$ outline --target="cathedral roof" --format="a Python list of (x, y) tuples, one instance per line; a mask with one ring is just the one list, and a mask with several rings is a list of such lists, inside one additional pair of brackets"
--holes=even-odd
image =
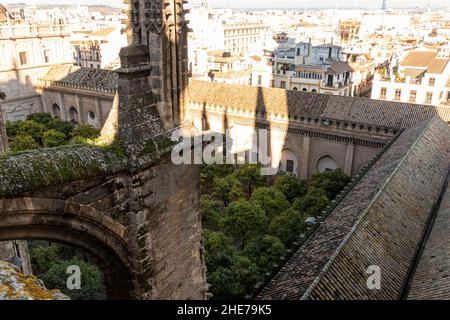
[(190, 102), (220, 106), (236, 109), (242, 109), (253, 112), (272, 113), (298, 117), (306, 117), (344, 121), (368, 125), (402, 129), (408, 128), (418, 124), (439, 114), (446, 121), (450, 121), (450, 109), (438, 108), (433, 106), (403, 103), (354, 97), (319, 94), (273, 88), (266, 88), (251, 86), (233, 85), (207, 81), (191, 80), (190, 87)]
[(117, 73), (111, 70), (87, 68), (71, 65), (53, 65), (42, 79), (44, 81), (61, 86), (64, 86), (90, 88), (93, 90), (100, 90), (112, 92), (116, 91), (118, 84), (118, 77)]

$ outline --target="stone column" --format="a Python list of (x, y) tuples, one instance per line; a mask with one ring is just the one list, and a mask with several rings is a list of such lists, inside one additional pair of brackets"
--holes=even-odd
[(353, 163), (355, 144), (354, 146), (353, 142), (352, 142), (347, 145), (346, 151), (345, 164), (344, 169), (344, 173), (351, 177), (352, 173)]
[(300, 177), (303, 181), (304, 180), (308, 179), (309, 169), (309, 162), (310, 154), (309, 156), (310, 150), (310, 136), (306, 135), (303, 138), (302, 154), (301, 156), (299, 168), (300, 168)]
[[(27, 241), (20, 241), (10, 241), (0, 242), (0, 260), (5, 260), (16, 264), (21, 267), (23, 273), (27, 274), (31, 274), (31, 266), (29, 257), (28, 252)], [(5, 128), (1, 104), (0, 105), (0, 155), (8, 151), (9, 147)]]
[(133, 44), (132, 45), (122, 48), (120, 54), (121, 68), (117, 70), (119, 77), (118, 93), (119, 97), (118, 136), (119, 141), (123, 144), (131, 158), (137, 158), (144, 147), (147, 140), (156, 135), (163, 132), (162, 123), (157, 110), (155, 98), (153, 96), (149, 79), (150, 74), (149, 55), (148, 47), (143, 45)]

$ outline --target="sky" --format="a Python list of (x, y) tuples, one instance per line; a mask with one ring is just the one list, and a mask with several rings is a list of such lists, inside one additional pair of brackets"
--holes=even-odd
[[(307, 7), (335, 7), (337, 2), (339, 7), (352, 7), (356, 4), (357, 7), (368, 7), (377, 8), (381, 7), (382, 0), (209, 0), (210, 4), (214, 6), (240, 8), (296, 8), (305, 8), (305, 1)], [(388, 7), (414, 7), (419, 5), (423, 6), (428, 2), (432, 6), (439, 6), (441, 7), (450, 6), (450, 0), (388, 0)], [(74, 2), (73, 0), (58, 0), (57, 4), (70, 4), (77, 3), (82, 5), (85, 4), (104, 4), (119, 7), (123, 7), (123, 0), (78, 0)], [(25, 3), (29, 4), (40, 3), (54, 3), (55, 0), (3, 0), (2, 3)]]

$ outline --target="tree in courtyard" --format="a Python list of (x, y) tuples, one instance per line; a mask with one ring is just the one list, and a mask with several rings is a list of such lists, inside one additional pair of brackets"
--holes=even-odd
[(202, 167), (201, 174), (201, 178), (202, 188), (205, 188), (207, 190), (211, 189), (213, 185), (213, 183), (216, 178), (223, 178), (233, 173), (235, 168), (231, 165), (225, 164), (213, 164), (211, 165), (205, 165)]
[(223, 267), (230, 267), (234, 262), (235, 257), (236, 253), (235, 249), (230, 239), (222, 232), (218, 232), (210, 231), (206, 229), (203, 234), (205, 251), (206, 253), (206, 264), (209, 272), (211, 272), (222, 266)]
[[(68, 261), (62, 261), (60, 260), (53, 264), (51, 266), (42, 278), (47, 288), (58, 289), (69, 296), (74, 300), (101, 300), (106, 298), (104, 282), (102, 273), (98, 267), (89, 264), (76, 258), (74, 258)], [(81, 283), (80, 289), (71, 290), (67, 288), (67, 282), (68, 276), (67, 271), (70, 266), (76, 266), (80, 267)]]
[(320, 189), (312, 189), (310, 188), (308, 192), (305, 196), (296, 199), (293, 204), (292, 208), (297, 211), (301, 213), (304, 217), (317, 216), (321, 214), (321, 213), (326, 207), (329, 203), (329, 199), (328, 199), (324, 190)]
[(18, 131), (18, 135), (22, 135), (25, 136), (27, 135), (32, 137), (34, 141), (40, 145), (42, 145), (43, 134), (46, 130), (45, 125), (36, 122), (36, 121), (32, 120), (29, 120), (21, 122)]
[(214, 179), (213, 188), (213, 193), (214, 197), (222, 202), (224, 207), (228, 206), (230, 202), (238, 200), (244, 196), (242, 184), (232, 175), (229, 175), (222, 178), (220, 177)]
[(223, 205), (219, 202), (213, 199), (208, 195), (202, 195), (200, 199), (200, 206), (202, 215), (202, 219), (203, 227), (209, 229), (216, 230), (220, 229), (222, 216), (220, 210), (221, 206)]
[(281, 191), (272, 187), (272, 188), (265, 187), (261, 187), (254, 190), (250, 200), (260, 206), (265, 212), (267, 217), (270, 219), (274, 217), (284, 211), (290, 207), (290, 203), (286, 198)]
[(271, 222), (269, 226), (269, 233), (274, 236), (280, 239), (286, 247), (291, 246), (293, 242), (297, 240), (302, 231), (304, 230), (305, 226), (304, 222), (305, 218), (299, 211), (292, 208), (291, 207), (274, 218)]
[(316, 189), (322, 189), (326, 192), (326, 196), (331, 200), (335, 198), (344, 187), (351, 181), (350, 177), (345, 174), (341, 169), (338, 169), (333, 171), (327, 171), (320, 173), (314, 174), (311, 179), (309, 183), (309, 189), (313, 190)]
[(245, 246), (247, 242), (265, 232), (267, 222), (267, 218), (263, 209), (262, 209), (255, 203), (243, 200), (239, 200), (231, 203), (225, 210), (224, 225), (226, 233), (234, 237), (235, 241), (241, 245), (239, 246)]
[(265, 272), (270, 271), (273, 264), (279, 261), (279, 258), (285, 255), (285, 248), (282, 242), (278, 238), (269, 235), (265, 235), (256, 238), (249, 242), (243, 249), (242, 254), (247, 257), (257, 265), (259, 269)]
[(63, 133), (55, 130), (55, 129), (51, 129), (44, 132), (43, 137), (43, 146), (48, 148), (60, 146), (65, 144), (66, 142), (66, 135)]
[(261, 175), (261, 164), (244, 164), (238, 168), (238, 169), (234, 174), (239, 181), (240, 181), (243, 186), (248, 198), (250, 197), (252, 193), (255, 188), (264, 186), (267, 180), (265, 176)]
[(297, 177), (290, 175), (280, 175), (274, 180), (273, 188), (277, 189), (282, 192), (288, 201), (292, 202), (296, 198), (302, 197), (306, 194), (307, 190), (305, 181), (300, 181)]
[(90, 140), (98, 138), (100, 135), (100, 130), (89, 124), (80, 124), (76, 126), (72, 132), (72, 138), (79, 137), (85, 139), (90, 139)]
[(31, 135), (27, 135), (22, 134), (15, 136), (12, 140), (10, 144), (10, 149), (14, 152), (24, 151), (27, 150), (31, 150), (39, 148), (39, 145), (35, 141)]

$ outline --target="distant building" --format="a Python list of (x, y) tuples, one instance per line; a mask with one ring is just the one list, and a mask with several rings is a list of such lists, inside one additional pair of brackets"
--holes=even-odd
[(344, 57), (342, 47), (331, 44), (326, 44), (314, 46), (310, 42), (306, 43), (302, 42), (287, 50), (279, 50), (275, 52), (273, 70), (273, 87), (309, 92), (326, 93), (326, 94), (352, 96), (355, 91), (352, 81), (353, 68), (348, 62), (343, 61)]
[(119, 54), (121, 48), (127, 45), (127, 40), (126, 35), (122, 33), (120, 25), (117, 27), (110, 27), (91, 32), (75, 33), (71, 38), (72, 50), (76, 65), (88, 68), (107, 69), (115, 69), (120, 67)]
[(448, 101), (450, 98), (447, 88), (450, 75), (450, 59), (437, 57), (436, 51), (419, 51), (412, 51), (407, 57), (396, 66), (393, 66), (389, 69), (382, 69), (380, 73), (376, 73), (373, 85), (372, 98), (377, 99), (406, 102), (410, 103), (427, 104), (436, 106)]
[(60, 63), (72, 63), (70, 47), (69, 33), (66, 26), (61, 24), (31, 24), (25, 21), (13, 17), (4, 7), (0, 5), (0, 90), (5, 92), (6, 100), (2, 102), (3, 115), (6, 120), (18, 120), (25, 119), (27, 115), (38, 111), (42, 108), (40, 99), (35, 89), (38, 79), (44, 75), (53, 64)]
[(245, 59), (238, 55), (233, 55), (229, 52), (219, 51), (208, 52), (208, 78), (212, 81), (224, 83), (249, 85), (251, 82), (251, 77), (252, 73), (251, 66)]
[(224, 24), (224, 49), (234, 54), (245, 53), (251, 51), (253, 47), (257, 44), (262, 42), (267, 41), (272, 37), (270, 31), (269, 27), (261, 23), (239, 23), (235, 24)]
[(340, 22), (339, 26), (340, 30), (340, 34), (341, 40), (345, 42), (349, 42), (355, 38), (358, 34), (360, 30), (361, 26), (361, 22), (360, 22), (356, 20), (345, 20)]
[(117, 89), (118, 81), (118, 77), (116, 72), (109, 70), (86, 68), (70, 65), (54, 65), (40, 80), (37, 90), (41, 95), (42, 103), (42, 111), (50, 113), (55, 117), (76, 123), (88, 123), (96, 127), (101, 128), (105, 122), (112, 107)]

